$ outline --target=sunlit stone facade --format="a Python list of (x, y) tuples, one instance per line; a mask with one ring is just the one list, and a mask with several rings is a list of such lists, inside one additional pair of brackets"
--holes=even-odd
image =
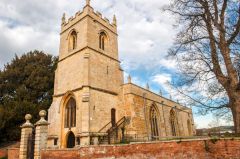
[(98, 12), (95, 12), (91, 6), (89, 0), (87, 0), (86, 4), (82, 11), (77, 13), (66, 21), (65, 15), (63, 15), (60, 37), (60, 44), (59, 61), (57, 69), (55, 73), (55, 80), (53, 101), (48, 113), (48, 122), (50, 123), (48, 131), (48, 147), (63, 148), (71, 148), (80, 145), (100, 144), (100, 137), (106, 135), (108, 130), (112, 127), (118, 126), (120, 120), (124, 117), (124, 124), (121, 125), (121, 129), (116, 138), (156, 140), (162, 137), (171, 136), (189, 136), (195, 133), (191, 108), (184, 107), (177, 103), (152, 92), (147, 88), (142, 88), (132, 83), (129, 76), (128, 83), (124, 83), (123, 76), (123, 71), (120, 66), (120, 62), (118, 56), (118, 44), (117, 21), (115, 15), (111, 23)]

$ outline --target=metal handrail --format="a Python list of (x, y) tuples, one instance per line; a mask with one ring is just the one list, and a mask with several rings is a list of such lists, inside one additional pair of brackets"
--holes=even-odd
[(104, 138), (100, 139), (102, 140), (107, 137), (108, 142), (110, 145), (111, 136), (114, 131), (118, 130), (118, 129), (122, 124), (126, 122), (126, 117), (125, 116), (121, 118), (118, 122), (113, 125), (111, 120), (109, 123), (108, 123), (102, 128), (98, 131), (98, 133), (102, 133), (100, 132), (102, 131), (111, 124), (112, 124), (111, 127), (104, 133), (107, 133), (106, 137), (105, 135)]
[(110, 123), (111, 125), (111, 120), (110, 122), (106, 124), (103, 128), (102, 128), (97, 132), (100, 132), (106, 128)]
[(114, 130), (118, 128), (126, 121), (126, 117), (125, 116), (119, 120), (114, 127), (111, 127), (111, 128), (107, 130), (108, 135), (109, 134), (114, 131)]

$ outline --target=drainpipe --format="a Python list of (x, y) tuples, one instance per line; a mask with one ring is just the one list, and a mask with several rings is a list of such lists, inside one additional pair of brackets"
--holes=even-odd
[(148, 138), (148, 142), (150, 139), (150, 137), (148, 127), (146, 115), (146, 93), (143, 93), (144, 103), (144, 112), (145, 124)]

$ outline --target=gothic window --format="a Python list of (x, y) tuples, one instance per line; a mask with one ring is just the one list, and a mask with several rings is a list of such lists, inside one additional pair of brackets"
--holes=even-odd
[(77, 45), (77, 35), (76, 31), (72, 31), (69, 38), (69, 50), (71, 51), (75, 49), (76, 49)]
[(150, 118), (151, 132), (152, 139), (156, 139), (159, 135), (158, 120), (158, 114), (155, 106), (152, 106), (150, 110)]
[(65, 109), (65, 128), (69, 128), (77, 126), (76, 125), (76, 103), (75, 99), (71, 98), (70, 98), (67, 103)]
[(170, 122), (171, 126), (172, 136), (177, 136), (177, 121), (175, 111), (172, 109), (170, 112)]
[(106, 41), (107, 39), (107, 35), (103, 32), (101, 32), (99, 36), (99, 48), (103, 50), (105, 50)]

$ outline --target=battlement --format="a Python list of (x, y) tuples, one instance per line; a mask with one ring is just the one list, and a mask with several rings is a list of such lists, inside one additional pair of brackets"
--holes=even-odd
[(102, 18), (102, 14), (99, 12), (97, 11), (95, 12), (98, 17)]
[(63, 14), (62, 21), (62, 32), (63, 32), (73, 25), (77, 23), (79, 21), (83, 19), (88, 16), (89, 16), (96, 21), (100, 23), (111, 30), (115, 32), (117, 27), (115, 14), (111, 23), (108, 18), (102, 16), (102, 14), (98, 11), (94, 11), (94, 10), (91, 6), (87, 5), (83, 8), (83, 11), (79, 11), (75, 13), (75, 16), (72, 16), (66, 20), (65, 14)]
[(93, 12), (91, 13), (93, 13), (102, 20), (106, 22), (108, 26), (109, 25), (113, 27), (115, 27), (112, 20), (112, 24), (108, 18), (102, 16), (102, 14), (98, 11), (94, 11), (93, 9)]

